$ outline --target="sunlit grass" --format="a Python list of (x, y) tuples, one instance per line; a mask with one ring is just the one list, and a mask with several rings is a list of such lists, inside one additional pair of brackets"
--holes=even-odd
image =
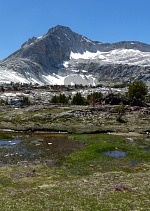
[[(120, 210), (149, 210), (149, 190), (150, 192), (149, 183), (149, 175), (150, 171), (148, 169), (150, 166), (147, 164), (147, 170), (142, 172), (133, 173), (113, 172), (102, 173), (100, 172), (96, 172), (92, 175), (79, 177), (73, 176), (67, 176), (65, 177), (61, 175), (61, 169), (56, 169), (38, 166), (37, 166), (35, 174), (26, 174), (32, 170), (32, 169), (28, 167), (25, 169), (17, 168), (12, 171), (4, 168), (0, 170), (3, 171), (8, 175), (11, 175), (11, 182), (5, 186), (1, 187), (0, 196), (0, 210), (4, 211), (7, 210), (51, 210)], [(113, 188), (118, 184), (124, 184), (129, 187), (127, 190), (117, 191)], [(20, 178), (16, 179), (14, 178), (16, 172), (20, 172)]]
[[(13, 165), (5, 166), (0, 168), (0, 211), (22, 211), (29, 210), (34, 211), (57, 210), (72, 211), (89, 210), (93, 211), (106, 210), (122, 210), (126, 211), (137, 210), (149, 211), (150, 204), (149, 200), (150, 196), (150, 154), (139, 147), (144, 139), (135, 138), (134, 144), (131, 144), (128, 139), (120, 136), (101, 134), (69, 135), (69, 139), (73, 139), (84, 144), (84, 148), (73, 153), (68, 157), (61, 158), (61, 165), (52, 167), (48, 167), (47, 165)], [(103, 155), (103, 151), (118, 149), (128, 153), (124, 158), (115, 158)], [(126, 187), (116, 191), (116, 186), (122, 187)], [(134, 164), (130, 162), (134, 160), (138, 162)]]

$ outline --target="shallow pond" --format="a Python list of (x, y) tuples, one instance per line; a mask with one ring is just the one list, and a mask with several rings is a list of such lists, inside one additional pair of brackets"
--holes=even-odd
[(145, 152), (150, 152), (150, 146), (146, 147), (144, 149)]
[(17, 145), (21, 142), (20, 141), (16, 139), (17, 140), (14, 139), (12, 140), (0, 140), (0, 147), (5, 147)]
[(102, 153), (105, 155), (110, 156), (116, 158), (122, 158), (126, 156), (127, 152), (122, 151), (118, 150), (113, 150), (115, 151), (107, 151)]
[(0, 166), (2, 166), (6, 164), (23, 164), (28, 162), (29, 163), (31, 162), (37, 164), (45, 162), (48, 165), (53, 165), (61, 163), (61, 159), (62, 160), (76, 150), (81, 149), (85, 146), (84, 145), (75, 141), (70, 138), (68, 134), (60, 134), (54, 133), (56, 134), (48, 133), (29, 133), (25, 134), (21, 133), (19, 134), (13, 134), (12, 137), (14, 137), (7, 140), (0, 140)]

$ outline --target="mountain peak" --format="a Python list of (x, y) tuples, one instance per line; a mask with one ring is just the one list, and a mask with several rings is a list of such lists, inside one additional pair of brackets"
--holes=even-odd
[(73, 31), (68, 27), (60, 25), (58, 25), (49, 29), (48, 34), (49, 34), (59, 31), (68, 32), (66, 31), (71, 32)]
[[(75, 72), (81, 72), (81, 79), (84, 73), (87, 77), (87, 78), (92, 76), (95, 80), (100, 79), (109, 80), (117, 80), (122, 79), (128, 80), (132, 77), (135, 79), (141, 79), (146, 81), (150, 80), (149, 72), (150, 64), (150, 45), (135, 41), (124, 41), (113, 43), (104, 43), (93, 41), (84, 36), (72, 31), (69, 27), (58, 25), (48, 30), (47, 33), (40, 37), (33, 37), (23, 44), (21, 49), (15, 52), (0, 63), (0, 74), (1, 78), (0, 81), (6, 81), (10, 71), (12, 73), (9, 81), (18, 81), (17, 77), (22, 77), (26, 81), (30, 82), (32, 81), (40, 83), (53, 83), (54, 74), (59, 76), (54, 79), (64, 76), (68, 82), (63, 83), (83, 83), (78, 80), (78, 76), (76, 81), (73, 79)], [(3, 71), (7, 70), (8, 75)]]

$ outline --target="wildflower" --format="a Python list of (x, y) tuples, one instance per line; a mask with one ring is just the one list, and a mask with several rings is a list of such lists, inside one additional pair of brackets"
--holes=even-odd
[(114, 187), (115, 191), (118, 191), (129, 190), (129, 186), (122, 184), (118, 185), (115, 185)]
[(126, 185), (122, 185), (123, 190), (128, 190), (129, 188), (130, 187)]
[(115, 185), (114, 188), (116, 191), (122, 191), (122, 189), (121, 185)]

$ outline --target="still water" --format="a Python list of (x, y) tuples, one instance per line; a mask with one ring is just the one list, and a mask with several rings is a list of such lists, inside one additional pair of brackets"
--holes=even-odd
[(84, 147), (83, 144), (79, 143), (75, 141), (67, 134), (60, 134), (54, 133), (56, 134), (48, 133), (29, 133), (25, 134), (21, 133), (20, 134), (16, 133), (18, 134), (12, 134), (10, 138), (6, 140), (4, 139), (0, 140), (0, 166), (2, 166), (8, 164), (18, 164), (16, 165), (32, 162), (36, 164), (40, 163), (45, 162), (49, 165), (53, 165), (57, 164), (67, 156), (69, 155), (76, 150), (82, 149)]
[(105, 155), (110, 156), (116, 158), (122, 158), (126, 156), (127, 152), (122, 151), (118, 150), (113, 150), (115, 151), (107, 151), (102, 153)]

